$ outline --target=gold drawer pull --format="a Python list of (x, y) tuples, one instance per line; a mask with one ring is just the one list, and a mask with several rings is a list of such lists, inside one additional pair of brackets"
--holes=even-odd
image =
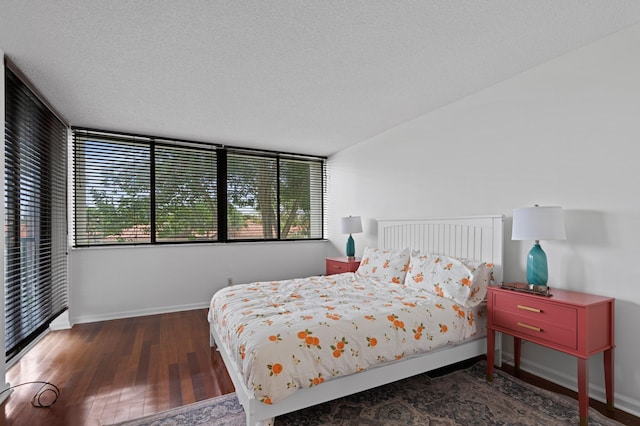
[(541, 309), (529, 307), (524, 305), (517, 305), (518, 310), (519, 309), (526, 310), (532, 312), (541, 313), (542, 311)]
[(534, 331), (541, 332), (544, 331), (540, 328), (523, 323), (519, 322), (517, 322), (517, 325), (521, 327), (526, 328)]

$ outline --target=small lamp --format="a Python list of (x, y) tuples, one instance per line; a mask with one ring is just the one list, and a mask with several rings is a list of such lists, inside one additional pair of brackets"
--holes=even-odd
[(362, 225), (360, 216), (350, 216), (346, 217), (341, 217), (341, 234), (349, 234), (346, 246), (346, 257), (355, 257), (355, 244), (351, 234), (356, 233), (362, 233)]
[(566, 239), (566, 234), (564, 222), (564, 215), (561, 207), (553, 206), (548, 206), (542, 207), (537, 205), (532, 207), (514, 209), (513, 214), (512, 240), (533, 240), (536, 242), (528, 254), (527, 265), (527, 283), (533, 285), (546, 286), (548, 278), (547, 258), (539, 243), (540, 240), (562, 240)]

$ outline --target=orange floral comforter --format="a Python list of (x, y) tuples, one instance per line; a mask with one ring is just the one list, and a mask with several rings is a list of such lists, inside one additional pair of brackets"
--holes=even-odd
[(223, 288), (214, 295), (209, 312), (209, 320), (224, 341), (215, 343), (225, 345), (235, 359), (249, 389), (253, 391), (257, 399), (265, 403), (274, 403), (285, 398), (299, 388), (315, 386), (333, 378), (363, 371), (383, 363), (400, 359), (468, 338), (484, 330), (484, 307), (465, 308), (428, 292), (424, 289), (383, 282), (353, 273), (271, 282), (260, 282)]

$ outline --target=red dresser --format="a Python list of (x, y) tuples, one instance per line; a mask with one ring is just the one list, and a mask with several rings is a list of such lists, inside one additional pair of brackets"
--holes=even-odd
[(326, 275), (338, 274), (348, 272), (355, 272), (358, 268), (360, 264), (361, 259), (353, 257), (337, 257), (333, 258), (326, 258)]
[(614, 337), (614, 298), (605, 297), (564, 290), (552, 289), (550, 297), (524, 293), (498, 287), (489, 287), (488, 298), (487, 378), (492, 381), (493, 375), (495, 340), (495, 331), (514, 336), (514, 360), (516, 371), (520, 368), (521, 343), (522, 339), (578, 357), (578, 384), (580, 423), (586, 425), (588, 420), (588, 358), (595, 353), (604, 352), (604, 362), (607, 404), (609, 409), (613, 410), (613, 359)]

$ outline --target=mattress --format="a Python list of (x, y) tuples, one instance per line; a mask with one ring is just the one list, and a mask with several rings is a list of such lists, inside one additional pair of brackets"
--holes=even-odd
[(216, 344), (226, 346), (246, 384), (257, 400), (268, 404), (278, 402), (301, 388), (318, 386), (334, 378), (358, 373), (391, 362), (396, 362), (443, 346), (455, 344), (485, 335), (486, 309), (485, 303), (472, 307), (466, 307), (418, 287), (392, 283), (352, 273), (255, 283), (225, 287), (213, 296), (209, 311), (209, 321), (223, 341)]

